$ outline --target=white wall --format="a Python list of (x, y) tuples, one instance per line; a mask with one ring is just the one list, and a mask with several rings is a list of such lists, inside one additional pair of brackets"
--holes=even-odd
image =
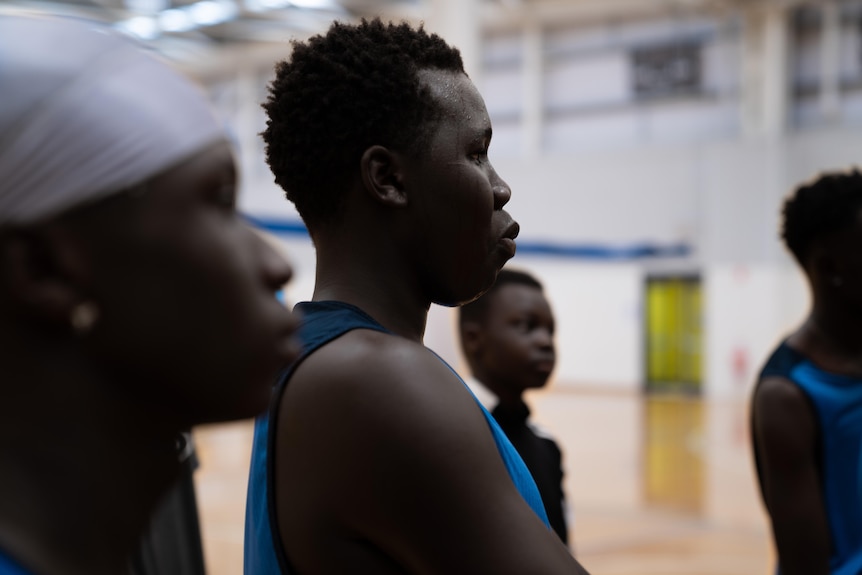
[(521, 237), (526, 240), (546, 239), (561, 242), (593, 243), (620, 245), (644, 241), (671, 243), (675, 241), (692, 239), (697, 219), (697, 196), (693, 192), (699, 184), (697, 157), (690, 149), (672, 148), (641, 150), (617, 150), (523, 160), (495, 161), (492, 142), (491, 158), (500, 174), (512, 187), (512, 199), (507, 208), (521, 226)]
[(583, 263), (569, 262), (548, 258), (515, 258), (511, 265), (534, 273), (543, 283), (557, 319), (557, 335), (558, 365), (554, 376), (558, 385), (576, 387), (598, 387), (611, 390), (636, 390), (640, 388), (643, 358), (642, 309), (642, 273), (638, 265), (631, 264)]
[(720, 264), (708, 267), (703, 275), (704, 303), (704, 324), (705, 393), (712, 397), (743, 398), (748, 396), (757, 375), (774, 347), (803, 320), (809, 305), (807, 286), (800, 271), (788, 265), (744, 264)]

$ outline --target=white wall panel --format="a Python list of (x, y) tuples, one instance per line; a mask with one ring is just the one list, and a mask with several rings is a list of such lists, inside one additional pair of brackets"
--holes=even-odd
[(748, 397), (757, 375), (774, 347), (804, 319), (808, 305), (807, 287), (800, 271), (791, 266), (730, 264), (709, 266), (704, 274), (705, 318), (705, 354), (706, 394), (712, 397)]

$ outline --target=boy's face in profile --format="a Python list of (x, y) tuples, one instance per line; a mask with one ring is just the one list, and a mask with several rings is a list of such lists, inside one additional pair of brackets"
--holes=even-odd
[(527, 389), (544, 387), (555, 365), (555, 351), (554, 342), (555, 320), (549, 304), (540, 289), (532, 286), (516, 284), (505, 284), (487, 296), (491, 298), (484, 323), (481, 327), (477, 360), (483, 367), (486, 379), (485, 384), (498, 393), (520, 393)]

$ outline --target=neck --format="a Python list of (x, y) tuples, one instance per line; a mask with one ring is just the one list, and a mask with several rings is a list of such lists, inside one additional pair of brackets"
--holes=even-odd
[[(94, 381), (93, 373), (57, 354), (49, 355), (51, 362), (20, 354), (16, 356), (3, 356), (4, 372), (0, 405), (0, 493), (15, 493), (16, 497), (0, 499), (0, 548), (31, 570), (47, 575), (113, 575), (126, 572), (129, 557), (161, 496), (177, 478), (179, 469), (174, 444), (177, 430), (157, 427), (151, 414), (143, 414), (113, 398), (106, 402), (104, 390), (110, 383)], [(6, 370), (9, 363), (14, 363), (12, 371)]]
[(499, 405), (508, 408), (513, 408), (524, 404), (525, 403), (520, 393), (514, 392), (506, 392), (502, 393), (496, 390), (492, 391), (496, 394), (499, 400)]
[(856, 322), (850, 321), (846, 310), (839, 310), (816, 302), (811, 313), (802, 326), (790, 338), (791, 345), (798, 348), (824, 368), (839, 373), (862, 374), (862, 330)]
[(496, 397), (498, 405), (508, 408), (516, 407), (525, 403), (521, 392), (508, 390), (506, 385), (497, 385), (495, 381), (486, 374), (483, 374), (481, 368), (471, 367), (474, 378), (478, 381), (491, 393)]
[[(391, 242), (377, 242), (385, 246), (380, 249), (371, 248), (366, 245), (356, 246), (356, 241), (348, 239), (352, 234), (346, 234), (344, 238), (330, 237), (316, 239), (317, 255), (316, 278), (313, 301), (335, 300), (355, 305), (371, 316), (390, 331), (408, 339), (422, 343), (431, 301), (425, 297), (416, 278), (408, 265), (402, 265), (402, 258), (397, 247), (391, 246)], [(345, 250), (345, 246), (355, 246), (355, 251)], [(354, 239), (360, 234), (353, 234)]]
[(815, 306), (805, 325), (825, 340), (839, 352), (854, 357), (859, 357), (862, 350), (862, 327), (858, 322), (852, 321), (852, 312), (827, 308), (822, 306)]

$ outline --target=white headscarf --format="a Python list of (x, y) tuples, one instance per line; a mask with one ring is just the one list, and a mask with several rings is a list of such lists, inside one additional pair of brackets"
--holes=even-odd
[(79, 204), (105, 197), (153, 177), (226, 136), (201, 90), (126, 37), (95, 24), (56, 18), (0, 16), (0, 227), (6, 224), (27, 224), (48, 218)]

